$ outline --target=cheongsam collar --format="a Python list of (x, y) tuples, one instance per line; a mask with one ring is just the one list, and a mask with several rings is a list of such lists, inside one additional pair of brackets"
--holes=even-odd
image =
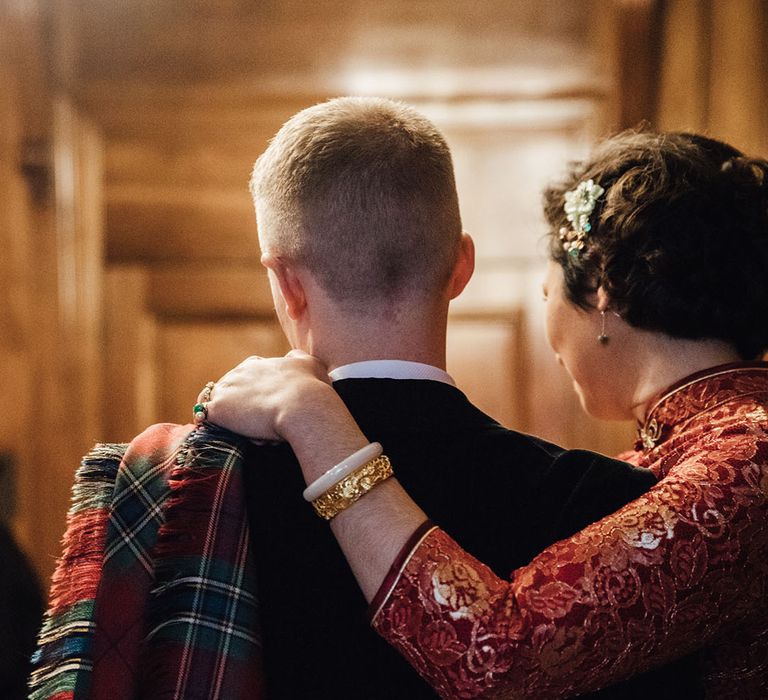
[(758, 392), (763, 393), (768, 390), (768, 362), (744, 362), (717, 366), (693, 374), (675, 383), (652, 401), (644, 422), (639, 425), (636, 450), (650, 450), (667, 440), (678, 427), (682, 428), (694, 417), (713, 409), (729, 400)]

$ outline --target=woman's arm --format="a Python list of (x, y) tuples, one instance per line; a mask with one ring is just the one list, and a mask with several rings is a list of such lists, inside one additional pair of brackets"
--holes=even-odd
[[(507, 580), (500, 579), (437, 528), (419, 542), (399, 569), (391, 573), (374, 612), (373, 626), (445, 697), (558, 698), (598, 688), (680, 656), (705, 644), (726, 626), (763, 605), (766, 589), (766, 499), (759, 483), (768, 449), (766, 436), (731, 433), (710, 436), (712, 448), (705, 460), (691, 457), (642, 498), (566, 540), (553, 545)], [(377, 487), (333, 521), (331, 527), (369, 601), (386, 576), (394, 559), (425, 516), (393, 479)], [(308, 484), (341, 459), (367, 442), (335, 392), (315, 377), (305, 377), (290, 389), (279, 390), (274, 398), (281, 407), (273, 428), (294, 447)], [(220, 392), (221, 405), (237, 398)], [(210, 419), (218, 421), (214, 402)]]
[[(230, 430), (255, 439), (281, 439), (290, 443), (300, 463), (306, 483), (310, 484), (330, 468), (369, 442), (359, 428), (343, 402), (330, 385), (325, 370), (314, 358), (293, 350), (286, 358), (248, 358), (217, 382), (208, 406), (210, 420)], [(411, 535), (428, 517), (407, 495), (395, 478), (390, 478), (372, 490), (352, 507), (335, 516), (330, 525), (366, 598), (370, 602), (380, 586), (392, 563)]]

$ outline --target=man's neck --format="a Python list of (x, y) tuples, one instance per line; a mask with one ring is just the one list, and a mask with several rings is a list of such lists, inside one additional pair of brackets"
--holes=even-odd
[(446, 312), (433, 314), (421, 314), (417, 317), (391, 319), (381, 317), (357, 319), (346, 318), (313, 324), (304, 337), (305, 350), (323, 361), (331, 370), (344, 365), (372, 360), (399, 360), (430, 365), (444, 370), (446, 366)]
[(410, 351), (406, 348), (400, 347), (389, 350), (380, 346), (373, 348), (353, 348), (351, 352), (332, 353), (329, 357), (318, 355), (327, 365), (330, 370), (358, 363), (374, 361), (397, 361), (422, 364), (445, 370), (446, 364), (445, 351), (439, 352), (426, 352), (424, 348), (420, 348), (419, 351)]

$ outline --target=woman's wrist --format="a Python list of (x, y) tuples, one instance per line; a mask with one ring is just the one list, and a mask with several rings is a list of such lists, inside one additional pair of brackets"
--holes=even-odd
[(340, 513), (331, 521), (330, 526), (343, 550), (366, 599), (369, 603), (381, 586), (393, 563), (413, 534), (428, 518), (423, 511), (411, 500), (397, 480), (395, 476), (378, 485), (352, 506)]
[(295, 394), (296, 398), (285, 403), (276, 418), (277, 432), (290, 444), (300, 463), (307, 484), (313, 482), (329, 469), (369, 443), (339, 396), (331, 386), (314, 379)]

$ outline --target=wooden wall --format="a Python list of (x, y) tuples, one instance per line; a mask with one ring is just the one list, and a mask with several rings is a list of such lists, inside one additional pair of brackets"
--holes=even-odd
[(0, 243), (4, 273), (0, 277), (0, 366), (3, 370), (4, 420), (0, 421), (0, 450), (4, 457), (3, 463), (8, 472), (2, 480), (3, 489), (12, 491), (18, 499), (15, 503), (3, 500), (5, 518), (9, 516), (28, 547), (31, 536), (31, 524), (24, 514), (30, 511), (31, 476), (34, 452), (27, 438), (27, 427), (32, 419), (34, 366), (31, 351), (33, 345), (34, 319), (31, 314), (33, 302), (33, 254), (31, 234), (34, 227), (33, 208), (33, 192), (24, 177), (24, 116), (27, 108), (18, 71), (24, 48), (8, 30), (17, 28), (20, 22), (0, 7), (0, 93), (4, 97), (0, 101), (0, 203)]
[(768, 124), (764, 117), (764, 107), (768, 93), (765, 77), (768, 70), (768, 5), (762, 0), (629, 0), (615, 4), (615, 16), (600, 42), (604, 49), (615, 53), (610, 125), (617, 127), (630, 127), (645, 122), (658, 129), (698, 131), (729, 142), (750, 154), (768, 156)]
[(764, 100), (765, 4), (757, 0), (504, 0), (408, 1), (325, 0), (314, 4), (296, 0), (256, 3), (233, 0), (97, 3), (87, 0), (30, 0), (0, 4), (0, 246), (5, 275), (0, 276), (0, 357), (4, 378), (5, 420), (0, 422), (0, 452), (13, 457), (18, 496), (13, 525), (43, 574), (49, 575), (60, 537), (72, 474), (82, 452), (96, 440), (126, 440), (156, 420), (186, 421), (197, 390), (247, 354), (280, 354), (288, 348), (275, 321), (259, 254), (247, 182), (252, 163), (284, 120), (301, 108), (336, 94), (384, 94), (411, 102), (444, 130), (454, 153), (464, 221), (478, 247), (477, 276), (453, 308), (449, 331), (449, 369), (475, 402), (511, 426), (566, 444), (616, 453), (631, 441), (632, 425), (596, 423), (582, 414), (564, 371), (556, 365), (544, 340), (541, 295), (544, 227), (539, 212), (540, 188), (601, 134), (645, 120), (662, 127), (707, 129), (752, 151), (766, 153), (766, 126), (757, 116)]
[[(660, 128), (704, 131), (713, 136), (732, 143), (748, 153), (768, 156), (768, 124), (764, 116), (768, 90), (765, 77), (768, 72), (768, 5), (761, 0), (706, 1), (674, 0), (666, 6), (660, 29), (661, 39), (655, 121)], [(689, 37), (689, 41), (680, 41), (681, 36)]]
[(44, 575), (49, 573), (58, 550), (74, 470), (84, 450), (101, 435), (101, 281), (103, 266), (103, 242), (101, 140), (96, 129), (56, 81), (47, 64), (48, 39), (55, 23), (46, 5), (31, 3), (3, 7), (0, 16), (1, 57), (0, 69), (0, 130), (2, 141), (0, 164), (0, 247), (3, 263), (0, 287), (1, 326), (0, 359), (3, 370), (5, 420), (0, 421), (0, 447), (9, 457), (18, 494), (11, 518), (20, 540)]

